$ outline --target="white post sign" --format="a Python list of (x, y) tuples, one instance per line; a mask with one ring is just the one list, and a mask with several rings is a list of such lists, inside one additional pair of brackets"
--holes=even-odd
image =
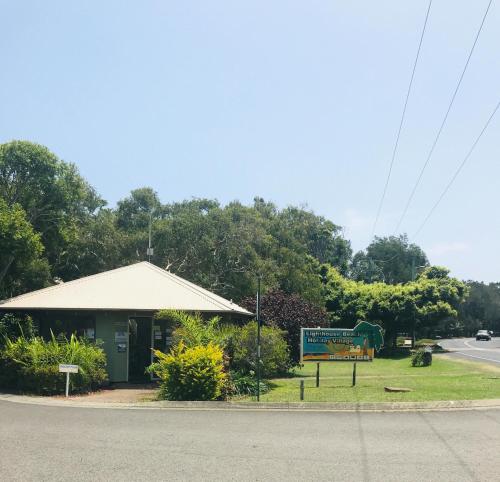
[(79, 365), (63, 364), (59, 364), (59, 372), (64, 373), (66, 373), (66, 387), (65, 394), (67, 398), (69, 395), (69, 379), (70, 373), (78, 373), (79, 369)]

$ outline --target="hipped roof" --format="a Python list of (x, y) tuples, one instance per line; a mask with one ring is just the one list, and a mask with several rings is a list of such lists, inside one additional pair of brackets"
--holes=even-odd
[(251, 315), (249, 311), (182, 278), (147, 262), (140, 262), (135, 264), (75, 280), (25, 294), (0, 302), (0, 310), (14, 309), (31, 310), (109, 310), (154, 311), (165, 309), (199, 312), (227, 313)]

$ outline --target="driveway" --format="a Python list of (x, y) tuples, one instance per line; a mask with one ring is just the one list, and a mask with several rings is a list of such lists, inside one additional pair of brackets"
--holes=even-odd
[(0, 465), (2, 482), (50, 480), (96, 481), (223, 480), (246, 481), (282, 480), (293, 481), (325, 480), (394, 481), (496, 481), (500, 472), (500, 410), (426, 412), (370, 413), (218, 411), (91, 409), (30, 405), (0, 401)]
[(489, 341), (476, 341), (475, 338), (459, 338), (440, 341), (440, 345), (451, 352), (450, 355), (461, 358), (493, 365), (499, 367), (500, 367), (500, 337), (496, 337)]

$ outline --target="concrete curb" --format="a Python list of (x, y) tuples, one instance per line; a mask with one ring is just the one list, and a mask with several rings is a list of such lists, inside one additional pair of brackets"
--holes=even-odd
[(500, 409), (500, 399), (442, 401), (420, 402), (378, 402), (374, 403), (314, 402), (233, 402), (216, 401), (212, 402), (190, 401), (182, 402), (162, 401), (131, 403), (117, 403), (87, 402), (72, 398), (67, 400), (51, 398), (0, 393), (0, 401), (16, 403), (55, 407), (76, 408), (152, 410), (186, 410), (209, 411), (217, 410), (236, 411), (286, 411), (339, 412), (390, 412), (468, 410)]

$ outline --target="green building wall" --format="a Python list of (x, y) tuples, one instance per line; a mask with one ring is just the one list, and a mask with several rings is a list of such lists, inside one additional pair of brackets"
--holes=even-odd
[[(104, 312), (96, 314), (96, 338), (103, 341), (103, 348), (106, 354), (107, 360), (107, 369), (110, 382), (128, 382), (128, 313), (120, 312)], [(127, 334), (126, 340), (122, 337), (123, 333)], [(123, 346), (125, 344), (125, 351)]]

